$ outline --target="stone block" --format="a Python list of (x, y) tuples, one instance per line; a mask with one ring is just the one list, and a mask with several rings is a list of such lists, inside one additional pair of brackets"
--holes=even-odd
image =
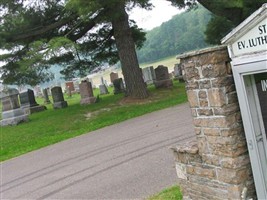
[(221, 159), (221, 166), (224, 168), (235, 169), (240, 168), (244, 166), (248, 166), (250, 164), (250, 160), (248, 155), (246, 154), (238, 157), (233, 158), (229, 157), (225, 157)]
[(213, 108), (214, 114), (215, 115), (219, 115), (226, 116), (236, 113), (240, 111), (239, 105), (235, 103), (231, 103), (233, 104), (228, 104), (222, 107), (215, 107)]
[(198, 97), (201, 99), (206, 99), (207, 97), (207, 90), (200, 90), (198, 93)]
[(66, 101), (61, 101), (59, 102), (54, 102), (53, 104), (53, 108), (56, 109), (64, 108), (68, 107), (68, 105)]
[(213, 167), (203, 166), (202, 167), (194, 166), (187, 165), (186, 167), (186, 171), (188, 174), (202, 176), (200, 177), (205, 177), (211, 179), (215, 178), (216, 174), (215, 169)]
[(206, 138), (207, 137), (199, 137), (197, 138), (197, 142), (199, 153), (200, 155), (205, 154), (209, 154), (210, 152), (209, 146), (207, 141)]
[(218, 166), (222, 165), (220, 163), (221, 157), (216, 155), (210, 154), (202, 154), (202, 160), (204, 164), (212, 165), (214, 166)]
[(80, 100), (80, 104), (82, 105), (95, 103), (96, 101), (96, 97), (86, 97), (88, 98), (83, 98)]
[(213, 110), (212, 109), (200, 108), (201, 109), (197, 109), (197, 112), (198, 116), (212, 116), (213, 114)]
[(204, 135), (209, 136), (220, 136), (220, 129), (218, 128), (204, 128), (202, 129), (204, 134)]
[(186, 80), (190, 80), (194, 79), (199, 80), (200, 78), (199, 72), (197, 68), (196, 67), (195, 63), (188, 63), (190, 64), (185, 64), (184, 67), (184, 75)]
[(154, 81), (154, 84), (156, 88), (169, 88), (173, 86), (173, 81), (171, 79), (167, 79), (165, 80), (158, 80)]
[(198, 95), (197, 91), (193, 90), (188, 90), (187, 93), (187, 97), (191, 108), (198, 107), (199, 107)]
[(214, 79), (211, 80), (211, 84), (212, 88), (217, 88), (228, 87), (232, 87), (230, 86), (234, 85), (234, 81), (233, 76), (221, 76), (223, 77), (218, 77)]
[(17, 125), (23, 122), (27, 122), (29, 121), (28, 116), (29, 115), (22, 115), (24, 116), (13, 117), (15, 118), (4, 119), (0, 121), (0, 125), (3, 126), (13, 125)]
[(193, 119), (194, 125), (196, 127), (212, 127), (210, 128), (214, 127), (214, 125), (213, 118), (209, 117), (198, 117)]
[(209, 107), (209, 101), (206, 99), (199, 99), (199, 106), (202, 107)]
[(239, 126), (238, 126), (234, 128), (229, 128), (221, 129), (221, 136), (227, 137), (235, 135), (244, 135), (244, 131), (243, 127)]
[(199, 89), (199, 85), (198, 82), (192, 81), (188, 81), (186, 84), (186, 90), (194, 90)]
[(40, 105), (36, 106), (34, 106), (29, 108), (30, 110), (31, 115), (33, 113), (40, 112), (46, 110), (47, 110), (46, 106)]
[(193, 117), (197, 117), (198, 116), (197, 109), (193, 108), (191, 108), (191, 113)]
[(210, 80), (200, 80), (199, 83), (199, 89), (206, 89), (211, 88), (211, 84)]
[(237, 93), (236, 92), (232, 92), (228, 94), (227, 95), (227, 104), (231, 104), (239, 102), (238, 101)]
[(237, 169), (231, 169), (223, 168), (219, 169), (219, 167), (217, 170), (218, 180), (225, 183), (234, 184), (238, 185), (247, 180), (249, 175), (248, 174), (248, 170), (247, 168)]
[(226, 104), (226, 97), (225, 90), (222, 88), (211, 88), (209, 89), (208, 90), (208, 97), (210, 105), (210, 106), (215, 107), (220, 107)]
[(198, 127), (196, 127), (194, 128), (195, 132), (196, 135), (201, 135), (202, 133), (202, 128)]

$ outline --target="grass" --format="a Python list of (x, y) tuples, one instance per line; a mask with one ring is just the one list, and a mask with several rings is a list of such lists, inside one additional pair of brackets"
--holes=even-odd
[(153, 197), (148, 198), (148, 200), (182, 200), (182, 195), (179, 187), (177, 186), (172, 186), (172, 187), (165, 189), (159, 193), (155, 195), (151, 196)]
[[(135, 117), (151, 112), (173, 106), (187, 101), (185, 89), (183, 83), (179, 83), (175, 81), (174, 83), (174, 87), (170, 89), (160, 89), (156, 90), (154, 86), (149, 86), (150, 97), (142, 101), (130, 101), (124, 98), (122, 94), (116, 95), (111, 94), (100, 96), (100, 100), (98, 103), (87, 105), (80, 105), (80, 95), (76, 94), (69, 98), (66, 95), (65, 99), (68, 103), (68, 108), (54, 110), (51, 104), (47, 106), (47, 110), (39, 113), (34, 113), (29, 116), (29, 123), (22, 123), (16, 126), (9, 126), (1, 127), (0, 134), (1, 141), (0, 146), (1, 151), (0, 158), (0, 162), (26, 153), (67, 139), (99, 129), (106, 126), (110, 125)], [(43, 104), (43, 99), (36, 99), (39, 104)], [(95, 97), (99, 92), (99, 90), (94, 90)]]

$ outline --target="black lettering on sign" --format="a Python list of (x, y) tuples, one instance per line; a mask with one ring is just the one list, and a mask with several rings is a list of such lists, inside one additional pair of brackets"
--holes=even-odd
[(261, 80), (262, 90), (264, 92), (266, 92), (267, 90), (267, 80)]
[(262, 114), (263, 122), (265, 129), (265, 134), (267, 139), (267, 136), (267, 102), (267, 72), (264, 73), (256, 74), (254, 76), (256, 84), (259, 100)]
[(237, 42), (238, 45), (238, 49), (240, 50), (245, 48), (245, 41), (241, 41)]
[(264, 24), (265, 25), (261, 25), (258, 27), (259, 33), (260, 34), (266, 33), (266, 25)]

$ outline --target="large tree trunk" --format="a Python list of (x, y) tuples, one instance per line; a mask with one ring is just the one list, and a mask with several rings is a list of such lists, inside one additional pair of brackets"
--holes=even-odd
[(143, 99), (149, 97), (148, 92), (145, 84), (143, 78), (141, 69), (140, 69), (136, 53), (135, 46), (128, 20), (128, 15), (125, 10), (125, 5), (122, 3), (116, 6), (112, 11), (114, 12), (114, 18), (112, 21), (112, 25), (114, 30), (114, 34), (121, 64), (122, 68), (122, 73), (123, 73), (126, 86), (126, 91), (128, 96), (137, 99)]

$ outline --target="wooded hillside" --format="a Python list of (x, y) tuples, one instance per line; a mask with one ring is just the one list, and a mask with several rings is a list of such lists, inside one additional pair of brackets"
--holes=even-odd
[(137, 51), (139, 63), (148, 62), (179, 54), (185, 52), (196, 49), (200, 49), (209, 46), (205, 41), (205, 34), (206, 26), (211, 16), (210, 12), (201, 6), (197, 6), (199, 7), (190, 11), (179, 14), (175, 16), (170, 20), (162, 24), (162, 25), (147, 32), (146, 37), (146, 41), (141, 49)]

